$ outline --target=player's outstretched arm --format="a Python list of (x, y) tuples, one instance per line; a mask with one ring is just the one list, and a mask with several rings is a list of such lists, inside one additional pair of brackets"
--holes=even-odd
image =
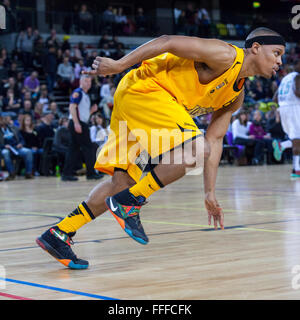
[(84, 72), (82, 73), (93, 75), (100, 75), (104, 76), (119, 73), (143, 61), (167, 52), (171, 53), (180, 57), (193, 60), (207, 64), (212, 70), (223, 71), (227, 68), (230, 67), (235, 58), (236, 53), (234, 49), (225, 42), (217, 39), (204, 39), (196, 37), (173, 35), (163, 35), (144, 44), (118, 60), (102, 57), (97, 57), (94, 61), (92, 65), (93, 70)]
[(224, 214), (216, 198), (215, 191), (217, 172), (223, 148), (223, 139), (228, 129), (232, 115), (235, 111), (241, 107), (244, 99), (244, 90), (231, 105), (214, 112), (212, 119), (206, 133), (205, 137), (210, 147), (210, 156), (205, 160), (204, 167), (204, 180), (205, 200), (205, 204), (208, 214), (208, 222), (211, 226), (211, 218), (213, 218), (215, 230), (220, 225), (221, 229), (224, 229)]

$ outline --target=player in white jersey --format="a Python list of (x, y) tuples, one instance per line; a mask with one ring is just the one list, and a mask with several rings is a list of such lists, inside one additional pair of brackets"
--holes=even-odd
[(283, 129), (288, 136), (291, 141), (292, 139), (293, 155), (293, 170), (291, 176), (294, 177), (300, 177), (300, 60), (298, 60), (295, 65), (294, 71), (285, 76), (282, 80), (278, 89), (277, 98), (281, 120), (282, 125)]

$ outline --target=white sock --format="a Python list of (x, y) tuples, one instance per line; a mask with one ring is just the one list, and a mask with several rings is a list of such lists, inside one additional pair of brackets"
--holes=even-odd
[(293, 169), (296, 171), (300, 171), (300, 162), (299, 164), (300, 156), (298, 155), (293, 155)]
[(281, 150), (282, 151), (286, 150), (284, 149), (292, 148), (292, 141), (290, 140), (285, 140), (287, 141), (280, 142)]

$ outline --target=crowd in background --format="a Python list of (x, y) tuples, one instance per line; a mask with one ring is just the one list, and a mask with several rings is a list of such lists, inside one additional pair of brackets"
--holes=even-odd
[[(55, 164), (62, 168), (68, 141), (67, 127), (68, 123), (68, 106), (62, 108), (55, 97), (55, 90), (59, 90), (68, 97), (74, 89), (78, 87), (81, 71), (91, 67), (93, 60), (97, 55), (118, 59), (125, 55), (124, 46), (117, 38), (106, 33), (100, 37), (97, 49), (89, 49), (82, 41), (73, 47), (69, 41), (71, 37), (65, 36), (62, 41), (57, 40), (56, 31), (52, 30), (48, 38), (44, 39), (40, 36), (39, 31), (29, 27), (18, 35), (15, 50), (8, 53), (5, 47), (1, 48), (0, 56), (0, 149), (2, 170), (8, 171), (7, 180), (13, 180), (17, 174), (23, 173), (26, 178), (31, 179), (35, 175), (45, 174), (41, 169), (41, 161), (47, 139), (53, 139), (53, 149), (58, 155), (56, 162), (50, 169), (50, 174), (55, 174)], [(277, 163), (272, 156), (272, 143), (274, 139), (283, 140), (287, 139), (282, 129), (276, 103), (273, 102), (273, 97), (282, 78), (291, 71), (293, 62), (300, 58), (300, 47), (299, 43), (283, 57), (283, 66), (276, 77), (269, 80), (258, 77), (250, 77), (245, 82), (245, 100), (243, 108), (234, 115), (229, 131), (232, 137), (226, 136), (224, 140), (224, 145), (238, 145), (243, 146), (243, 153), (234, 153), (235, 158), (247, 158), (247, 164), (260, 164), (265, 162), (264, 155), (267, 154), (266, 163)], [(93, 105), (95, 102), (98, 106), (98, 112), (90, 118), (91, 138), (95, 145), (95, 150), (106, 141), (113, 104), (114, 93), (120, 80), (128, 70), (120, 74), (103, 78), (94, 78), (89, 93)], [(196, 124), (205, 132), (210, 120), (210, 115), (195, 118)], [(19, 169), (16, 163), (20, 163)]]

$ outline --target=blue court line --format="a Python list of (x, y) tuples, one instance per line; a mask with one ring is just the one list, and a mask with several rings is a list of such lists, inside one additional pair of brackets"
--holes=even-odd
[(0, 280), (14, 283), (26, 285), (39, 288), (51, 290), (55, 291), (68, 293), (76, 295), (86, 296), (87, 297), (99, 299), (104, 300), (119, 300), (119, 299), (93, 294), (83, 292), (60, 288), (51, 286), (43, 285), (35, 283), (22, 281), (13, 279), (5, 278), (0, 277)]

